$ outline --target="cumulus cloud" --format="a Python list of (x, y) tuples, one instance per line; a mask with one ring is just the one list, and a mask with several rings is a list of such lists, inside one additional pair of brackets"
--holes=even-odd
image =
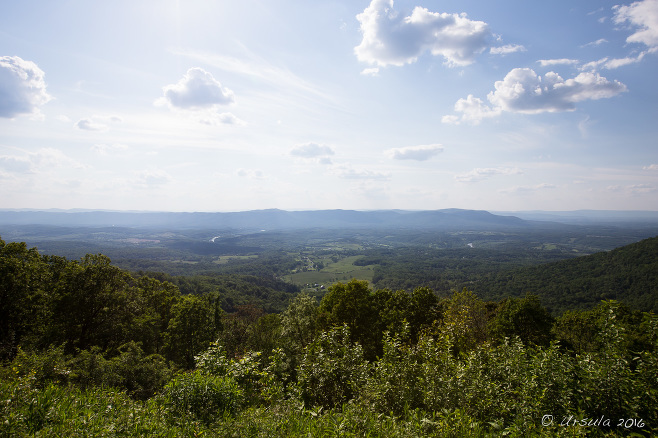
[(426, 145), (411, 146), (399, 148), (393, 148), (385, 152), (390, 158), (398, 160), (408, 160), (425, 161), (442, 152), (444, 148), (439, 144), (432, 144)]
[(47, 93), (44, 77), (44, 72), (33, 62), (24, 60), (16, 56), (1, 56), (0, 61), (0, 117), (11, 118), (24, 114), (39, 115), (39, 108), (53, 98)]
[(469, 122), (473, 124), (479, 124), (482, 119), (499, 116), (502, 111), (498, 108), (491, 108), (480, 99), (469, 94), (466, 99), (462, 98), (455, 102), (454, 111), (461, 114), (461, 116), (451, 115), (447, 115), (442, 118), (442, 123), (453, 124), (459, 124), (463, 122)]
[(535, 73), (532, 69), (524, 68), (517, 68), (509, 72), (503, 80), (495, 82), (495, 91), (488, 94), (488, 99), (494, 106), (506, 111), (518, 112), (532, 114), (548, 112), (571, 111), (575, 109), (575, 103), (587, 100), (595, 100), (612, 97), (627, 90), (625, 85), (617, 81), (610, 81), (596, 73), (587, 72), (581, 73), (574, 78), (565, 80), (554, 72), (547, 72), (543, 78)]
[(496, 55), (504, 55), (517, 52), (525, 52), (526, 48), (524, 46), (520, 45), (503, 45), (505, 46), (498, 47), (494, 47), (490, 48), (490, 53)]
[(290, 151), (290, 155), (302, 158), (317, 158), (329, 156), (334, 155), (334, 152), (332, 148), (326, 145), (322, 145), (315, 143), (309, 142), (295, 147)]
[(628, 23), (637, 30), (625, 40), (630, 43), (640, 43), (654, 49), (658, 48), (658, 0), (643, 0), (627, 5), (618, 5), (613, 7), (615, 23), (620, 24)]
[(646, 170), (658, 171), (658, 164), (652, 164), (648, 166), (645, 166), (641, 169)]
[(369, 6), (361, 13), (357, 15), (363, 37), (361, 42), (354, 50), (357, 58), (361, 61), (380, 66), (394, 65), (399, 66), (415, 62), (419, 56), (428, 51), (435, 56), (443, 56), (449, 66), (461, 66), (471, 64), (476, 56), (488, 47), (488, 40), (491, 36), (488, 26), (485, 22), (471, 20), (464, 14), (436, 13), (422, 7), (415, 7), (410, 16), (404, 16), (393, 9), (393, 0), (372, 0)]
[(503, 80), (494, 82), (495, 90), (488, 94), (487, 99), (492, 106), (485, 105), (482, 100), (469, 95), (467, 99), (460, 99), (455, 106), (455, 112), (462, 113), (460, 117), (452, 115), (443, 118), (443, 123), (457, 123), (465, 121), (477, 123), (486, 117), (492, 117), (500, 114), (504, 111), (529, 114), (537, 114), (547, 112), (575, 111), (575, 104), (582, 101), (610, 98), (627, 91), (627, 87), (619, 81), (610, 81), (594, 72), (584, 72), (579, 74), (574, 78), (565, 80), (555, 72), (548, 72), (543, 77), (536, 74), (531, 68), (517, 68), (510, 71)]
[(234, 95), (232, 91), (222, 86), (220, 82), (215, 79), (212, 74), (200, 68), (196, 67), (189, 69), (185, 75), (178, 83), (168, 85), (163, 87), (164, 97), (158, 102), (167, 104), (172, 108), (193, 110), (213, 107), (216, 105), (226, 105), (234, 102)]
[(509, 168), (500, 167), (496, 168), (476, 168), (466, 173), (454, 176), (458, 182), (476, 182), (484, 180), (492, 177), (498, 175), (506, 175), (519, 174), (523, 173), (520, 169), (516, 168)]

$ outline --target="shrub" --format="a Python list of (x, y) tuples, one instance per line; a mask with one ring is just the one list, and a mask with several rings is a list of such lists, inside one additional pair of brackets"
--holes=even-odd
[(367, 381), (368, 365), (363, 356), (363, 350), (359, 344), (350, 342), (350, 331), (345, 323), (342, 327), (336, 327), (328, 332), (323, 332), (314, 342), (307, 346), (301, 363), (299, 367), (298, 384), (302, 398), (307, 406), (321, 406), (328, 409), (352, 399)]
[(235, 380), (227, 376), (215, 376), (198, 371), (194, 371), (179, 375), (170, 381), (165, 387), (162, 395), (165, 405), (171, 413), (178, 417), (191, 416), (207, 424), (214, 422), (218, 419), (237, 412), (243, 402), (243, 394)]

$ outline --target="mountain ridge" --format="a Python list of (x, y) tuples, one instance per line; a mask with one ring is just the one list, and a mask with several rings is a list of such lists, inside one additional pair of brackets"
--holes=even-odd
[(333, 209), (329, 210), (310, 210), (292, 211), (276, 209), (265, 209), (239, 212), (129, 212), (100, 210), (84, 211), (74, 210), (68, 211), (28, 210), (0, 210), (0, 225), (40, 225), (101, 227), (102, 226), (208, 228), (264, 229), (269, 230), (303, 228), (358, 228), (375, 227), (441, 229), (482, 229), (520, 227), (529, 227), (542, 222), (530, 221), (507, 215), (499, 215), (483, 210), (449, 209), (415, 211), (395, 210), (374, 210), (370, 211)]

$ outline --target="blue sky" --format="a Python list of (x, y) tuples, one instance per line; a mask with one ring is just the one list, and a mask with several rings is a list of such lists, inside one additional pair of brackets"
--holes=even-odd
[(584, 1), (527, 2), (518, 0), (484, 1), (264, 1), (44, 1), (3, 2), (0, 23), (0, 208), (73, 208), (186, 211), (234, 211), (268, 208), (297, 209), (420, 209), (461, 208), (495, 210), (658, 209), (658, 0), (634, 2)]

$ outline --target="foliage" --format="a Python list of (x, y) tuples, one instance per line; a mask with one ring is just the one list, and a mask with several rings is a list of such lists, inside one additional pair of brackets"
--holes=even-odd
[(655, 256), (658, 252), (658, 236), (606, 252), (602, 252), (570, 260), (559, 261), (539, 266), (532, 266), (498, 272), (491, 272), (473, 284), (473, 290), (489, 299), (499, 299), (510, 296), (521, 296), (530, 291), (539, 296), (552, 313), (558, 314), (568, 310), (591, 308), (602, 300), (619, 300), (638, 310), (645, 311), (658, 312), (658, 260)]
[(186, 372), (174, 378), (166, 385), (162, 394), (163, 402), (173, 416), (180, 417), (190, 416), (207, 424), (237, 412), (242, 402), (243, 395), (235, 380), (227, 376), (216, 376), (197, 370), (190, 372)]
[[(182, 296), (174, 285), (147, 277), (135, 277), (113, 267), (104, 256), (91, 256), (79, 262), (37, 254), (22, 245), (1, 245), (0, 267), (2, 295), (4, 364), (0, 369), (0, 436), (399, 436), (626, 436), (637, 432), (646, 436), (658, 434), (658, 317), (636, 311), (616, 301), (604, 301), (592, 310), (573, 310), (554, 320), (534, 294), (491, 304), (465, 288), (441, 300), (427, 288), (412, 291), (371, 290), (368, 283), (356, 281), (332, 286), (320, 304), (306, 294), (298, 295), (281, 315), (264, 314), (257, 306), (238, 307), (233, 315), (223, 313), (217, 291)], [(580, 425), (600, 418), (608, 418), (611, 424)], [(79, 308), (74, 298), (79, 297), (88, 308)], [(550, 415), (554, 422), (541, 423)]]
[(298, 385), (301, 397), (307, 407), (318, 406), (328, 408), (338, 406), (352, 399), (359, 391), (365, 382), (368, 370), (368, 365), (363, 358), (363, 350), (359, 344), (351, 342), (349, 328), (344, 325), (322, 333), (316, 340), (305, 348), (305, 353), (298, 370)]
[(528, 294), (523, 298), (509, 298), (502, 301), (497, 310), (496, 315), (490, 323), (490, 326), (493, 336), (500, 339), (513, 336), (517, 334), (526, 345), (548, 345), (551, 339), (551, 330), (554, 322), (554, 318), (550, 314), (541, 304), (539, 298), (535, 295)]

